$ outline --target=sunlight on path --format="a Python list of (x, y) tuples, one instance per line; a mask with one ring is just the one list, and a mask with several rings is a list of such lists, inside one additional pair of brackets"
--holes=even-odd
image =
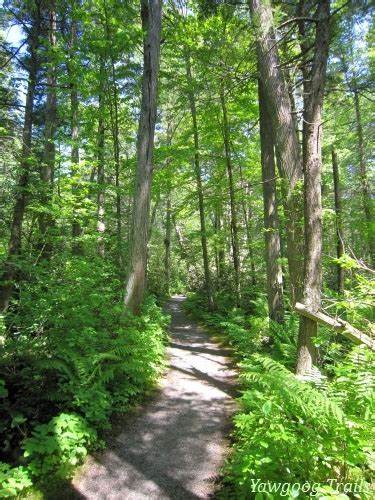
[(230, 430), (230, 415), (234, 411), (235, 375), (225, 351), (214, 343), (181, 309), (182, 296), (172, 298), (166, 310), (172, 315), (171, 334), (172, 341), (168, 350), (171, 368), (161, 382), (161, 391), (139, 416), (129, 423), (124, 432), (117, 437), (110, 448), (94, 462), (88, 464), (80, 478), (72, 482), (78, 498), (97, 499), (141, 500), (146, 499), (201, 499), (210, 498), (214, 491), (214, 482), (225, 457), (228, 444), (225, 437)]

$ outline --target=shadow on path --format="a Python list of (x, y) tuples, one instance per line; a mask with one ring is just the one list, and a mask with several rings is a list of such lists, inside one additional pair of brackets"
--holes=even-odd
[(174, 297), (166, 308), (172, 319), (170, 330), (172, 341), (168, 350), (170, 369), (161, 382), (161, 390), (157, 395), (135, 419), (130, 418), (124, 430), (103, 454), (89, 460), (78, 477), (72, 482), (80, 498), (95, 499), (148, 500), (157, 499), (199, 499), (212, 498), (215, 488), (215, 483), (226, 454), (228, 445), (226, 436), (230, 428), (230, 417), (235, 408), (233, 398), (236, 392), (234, 371), (231, 367), (232, 361), (225, 356), (226, 352), (214, 343), (204, 331), (184, 313), (181, 307), (182, 297)]

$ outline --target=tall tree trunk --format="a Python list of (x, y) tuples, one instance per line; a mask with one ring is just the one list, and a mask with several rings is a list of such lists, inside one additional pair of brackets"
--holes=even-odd
[(281, 323), (283, 320), (283, 279), (280, 259), (281, 253), (278, 212), (276, 193), (275, 169), (274, 148), (271, 130), (271, 124), (266, 105), (264, 92), (262, 88), (262, 83), (260, 79), (258, 85), (260, 120), (261, 156), (264, 211), (265, 241), (265, 247), (267, 278), (267, 290), (269, 317), (274, 321)]
[[(334, 201), (336, 218), (335, 222), (336, 228), (336, 254), (338, 259), (340, 259), (344, 252), (343, 243), (342, 218), (341, 195), (340, 182), (338, 161), (337, 157), (337, 153), (334, 145), (333, 144), (331, 153), (332, 157), (333, 182), (334, 184)], [(337, 264), (337, 290), (339, 294), (342, 294), (344, 290), (344, 271), (343, 267), (339, 264)]]
[(44, 142), (43, 161), (41, 169), (41, 175), (42, 189), (40, 203), (44, 210), (39, 216), (39, 222), (41, 257), (45, 258), (51, 255), (52, 249), (51, 235), (48, 235), (48, 231), (53, 227), (54, 222), (50, 212), (53, 193), (53, 186), (55, 163), (55, 140), (57, 109), (56, 84), (57, 80), (56, 75), (55, 49), (56, 45), (56, 5), (55, 0), (51, 0), (49, 4), (49, 24), (48, 28), (49, 38), (49, 52), (50, 64), (47, 73), (47, 95), (45, 117), (45, 129)]
[(129, 265), (124, 302), (134, 314), (139, 314), (144, 295), (146, 283), (147, 253), (152, 178), (153, 162), (154, 136), (157, 107), (157, 89), (159, 69), (161, 29), (161, 0), (141, 0), (141, 11), (142, 27), (144, 31), (143, 52), (144, 63), (143, 72), (142, 98), (137, 141), (137, 166), (136, 181), (134, 193)]
[(157, 211), (159, 207), (160, 199), (160, 192), (158, 192), (157, 196), (152, 209), (151, 214), (149, 225), (148, 236), (148, 242), (151, 240), (153, 228), (154, 228), (154, 224), (156, 219)]
[[(250, 263), (251, 275), (251, 283), (254, 288), (257, 283), (253, 249), (252, 244), (251, 224), (252, 216), (252, 210), (250, 202), (248, 204), (246, 198), (242, 198), (242, 209), (244, 218), (246, 233), (246, 237), (248, 252), (248, 259)], [(251, 196), (250, 188), (250, 184), (245, 182), (242, 170), (241, 163), (240, 166), (240, 174), (241, 184), (242, 188), (246, 190), (247, 198), (249, 201)]]
[(193, 84), (191, 69), (190, 58), (188, 54), (185, 57), (186, 71), (188, 90), (188, 95), (190, 106), (191, 115), (193, 127), (194, 149), (194, 166), (196, 179), (198, 199), (200, 219), (201, 239), (204, 269), (205, 283), (206, 290), (209, 308), (214, 310), (214, 302), (212, 285), (211, 274), (209, 264), (207, 239), (206, 230), (206, 224), (204, 206), (204, 202), (202, 182), (202, 176), (200, 164), (199, 149), (199, 141), (196, 106), (195, 97), (192, 84)]
[(101, 60), (100, 71), (100, 84), (98, 118), (97, 157), (98, 162), (97, 171), (98, 194), (97, 195), (97, 225), (98, 237), (97, 252), (100, 257), (105, 257), (105, 245), (103, 236), (105, 232), (105, 172), (104, 157), (105, 135), (104, 110), (104, 62)]
[[(77, 72), (76, 65), (74, 60), (76, 55), (75, 52), (77, 36), (77, 21), (75, 18), (75, 8), (78, 0), (72, 0), (72, 17), (70, 31), (70, 56), (68, 66), (68, 76), (70, 83), (70, 112), (71, 134), (71, 174), (74, 178), (78, 174), (79, 160), (79, 134), (78, 117), (79, 105), (77, 84), (76, 82)], [(82, 230), (77, 209), (79, 184), (74, 180), (72, 185), (73, 197), (74, 198), (72, 230), (72, 251), (73, 255), (82, 255), (83, 251), (82, 245), (80, 238), (82, 234)]]
[(17, 191), (15, 197), (10, 237), (7, 256), (4, 266), (0, 287), (0, 314), (5, 313), (9, 306), (14, 281), (16, 276), (17, 264), (16, 260), (21, 252), (21, 244), (23, 220), (27, 204), (28, 193), (29, 189), (30, 175), (33, 163), (31, 155), (33, 117), (34, 99), (38, 68), (38, 57), (37, 52), (39, 44), (40, 24), (41, 15), (38, 3), (35, 3), (35, 8), (32, 12), (32, 26), (30, 31), (29, 44), (29, 50), (30, 56), (29, 60), (27, 93), (26, 96), (24, 121), (22, 137), (22, 148), (20, 166), (20, 176), (17, 185)]
[(169, 182), (168, 187), (167, 196), (166, 211), (165, 234), (165, 241), (164, 239), (165, 247), (164, 269), (165, 287), (165, 292), (166, 296), (170, 296), (170, 289), (171, 267), (171, 234), (172, 230), (171, 203), (171, 187)]
[(238, 306), (240, 303), (240, 270), (239, 247), (238, 227), (237, 220), (237, 212), (235, 196), (235, 184), (233, 176), (233, 168), (230, 144), (230, 131), (224, 89), (222, 84), (220, 91), (220, 99), (223, 116), (223, 135), (226, 161), (229, 184), (230, 203), (231, 215), (231, 235), (234, 271), (235, 283), (235, 294)]
[(109, 52), (111, 64), (111, 77), (112, 95), (110, 96), (109, 103), (111, 123), (113, 145), (115, 168), (116, 205), (116, 226), (117, 248), (117, 256), (120, 269), (122, 269), (123, 265), (122, 234), (121, 207), (120, 180), (120, 152), (119, 129), (118, 96), (118, 92), (116, 72), (116, 62), (113, 53), (111, 27), (109, 19), (106, 0), (104, 0), (104, 7), (107, 43), (109, 47)]
[[(264, 0), (250, 0), (254, 23), (257, 31), (257, 45), (259, 72), (264, 88), (276, 146), (282, 177), (287, 180), (286, 191), (285, 211), (287, 219), (287, 233), (288, 261), (292, 293), (292, 304), (302, 297), (306, 304), (315, 311), (320, 307), (321, 265), (321, 185), (321, 115), (328, 50), (329, 0), (319, 0), (318, 17), (315, 41), (315, 54), (312, 62), (308, 87), (308, 100), (305, 104), (304, 118), (308, 125), (304, 131), (304, 162), (301, 162), (298, 139), (294, 124), (290, 99), (287, 87), (280, 68), (271, 5)], [(301, 320), (298, 339), (298, 350), (296, 371), (300, 374), (309, 371), (316, 359), (316, 351), (313, 341), (317, 331), (317, 323), (307, 318)], [(301, 232), (301, 203), (297, 188), (298, 182), (302, 177), (302, 164), (305, 172), (304, 208), (305, 222), (305, 252), (303, 248), (303, 236)], [(305, 254), (305, 267), (301, 266), (303, 257)]]
[(222, 209), (221, 200), (218, 200), (215, 208), (214, 219), (214, 228), (216, 237), (215, 244), (215, 261), (216, 269), (217, 281), (220, 287), (224, 278), (223, 274), (224, 272), (225, 256), (225, 252), (223, 247), (222, 236), (223, 227), (222, 218)]
[(374, 232), (372, 228), (373, 223), (372, 204), (372, 196), (367, 171), (365, 148), (363, 134), (363, 130), (359, 96), (357, 89), (354, 92), (354, 101), (356, 118), (356, 122), (358, 146), (360, 173), (360, 178), (363, 202), (364, 213), (367, 227), (367, 235), (369, 251), (372, 266), (375, 268), (375, 243)]
[[(306, 307), (315, 312), (319, 311), (321, 304), (322, 258), (322, 211), (321, 188), (321, 172), (322, 166), (321, 153), (322, 131), (322, 115), (326, 70), (329, 47), (329, 30), (330, 0), (320, 0), (317, 15), (318, 19), (315, 38), (315, 50), (314, 57), (309, 74), (304, 86), (304, 93), (307, 97), (304, 112), (304, 153), (303, 157), (304, 169), (304, 206), (305, 228), (305, 256), (303, 301)], [(316, 360), (317, 355), (314, 340), (317, 334), (318, 326), (317, 321), (303, 316), (300, 322), (297, 353), (297, 374), (303, 374), (309, 371)]]
[(284, 181), (284, 190), (286, 194), (284, 198), (284, 210), (287, 220), (287, 251), (290, 280), (291, 298), (292, 304), (301, 299), (303, 284), (303, 228), (301, 221), (303, 214), (303, 207), (301, 198), (300, 187), (302, 176), (302, 163), (300, 155), (298, 139), (292, 112), (292, 107), (286, 83), (281, 70), (277, 47), (277, 41), (274, 28), (271, 4), (264, 0), (250, 0), (250, 5), (257, 38), (257, 50), (259, 74), (265, 92), (269, 115), (271, 119), (275, 145), (279, 159), (280, 174)]
[(116, 203), (116, 224), (117, 246), (117, 250), (119, 266), (122, 267), (123, 261), (122, 257), (123, 253), (122, 248), (122, 232), (121, 209), (120, 177), (120, 152), (119, 129), (118, 104), (118, 97), (116, 77), (114, 60), (112, 59), (111, 64), (112, 68), (113, 90), (113, 105), (114, 109), (113, 124), (113, 144), (114, 148), (115, 170)]
[(175, 231), (176, 239), (180, 250), (181, 258), (185, 261), (187, 274), (189, 276), (191, 271), (192, 265), (188, 250), (185, 243), (186, 243), (182, 230), (178, 223), (177, 224), (176, 216), (173, 212), (171, 215), (172, 221)]

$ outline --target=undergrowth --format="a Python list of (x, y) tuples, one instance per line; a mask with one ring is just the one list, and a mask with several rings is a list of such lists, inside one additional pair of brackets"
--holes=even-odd
[(331, 339), (328, 343), (329, 332), (322, 329), (320, 339), (321, 363), (307, 381), (298, 379), (293, 372), (296, 355), (296, 340), (298, 328), (298, 318), (288, 313), (282, 325), (270, 322), (267, 317), (266, 301), (260, 296), (253, 304), (253, 314), (248, 316), (238, 309), (227, 310), (222, 306), (215, 312), (207, 312), (200, 296), (191, 296), (186, 303), (187, 309), (217, 331), (224, 333), (236, 353), (242, 386), (242, 394), (239, 400), (240, 409), (234, 418), (232, 453), (224, 468), (221, 498), (245, 499), (310, 498), (331, 499), (372, 498), (371, 483), (375, 467), (374, 440), (374, 397), (375, 373), (374, 354), (364, 346), (355, 347), (345, 342), (339, 346)]
[(49, 275), (41, 269), (38, 276), (23, 289), (18, 308), (7, 316), (7, 325), (3, 323), (2, 354), (0, 361), (0, 430), (1, 436), (0, 497), (13, 497), (39, 481), (50, 481), (52, 476), (66, 478), (72, 474), (75, 467), (90, 450), (101, 445), (103, 431), (110, 428), (110, 418), (113, 413), (125, 411), (135, 396), (144, 392), (154, 384), (163, 366), (167, 319), (151, 297), (146, 301), (141, 316), (135, 317), (124, 311), (121, 302), (121, 286), (112, 268), (100, 260), (89, 263), (79, 258), (66, 261), (55, 274)]

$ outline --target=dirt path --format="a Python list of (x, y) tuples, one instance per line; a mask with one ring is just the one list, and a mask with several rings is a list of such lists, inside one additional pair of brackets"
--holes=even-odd
[(230, 416), (234, 409), (235, 375), (225, 351), (212, 341), (206, 333), (182, 311), (181, 304), (183, 297), (174, 297), (166, 308), (172, 316), (171, 333), (171, 342), (168, 352), (171, 366), (161, 383), (161, 391), (146, 407), (144, 412), (129, 422), (124, 432), (115, 439), (112, 446), (93, 462), (89, 463), (81, 476), (73, 482), (78, 498), (131, 500), (156, 499), (209, 499), (214, 491), (214, 483), (227, 451), (226, 436), (230, 428)]

